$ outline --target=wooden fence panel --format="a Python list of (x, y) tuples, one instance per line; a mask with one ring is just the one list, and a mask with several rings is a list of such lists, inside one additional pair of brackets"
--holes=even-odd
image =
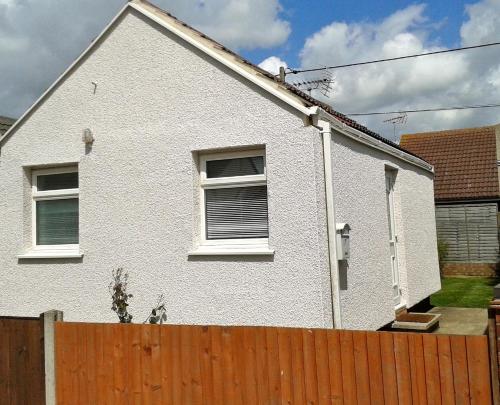
[(0, 404), (5, 405), (45, 405), (45, 389), (43, 335), (43, 324), (41, 318), (20, 318), (0, 317)]
[(487, 336), (439, 336), (423, 334), (285, 328), (176, 326), (61, 323), (56, 324), (56, 356), (58, 405), (77, 405), (118, 403), (139, 404), (229, 404), (253, 405), (414, 404), (491, 404), (491, 392)]

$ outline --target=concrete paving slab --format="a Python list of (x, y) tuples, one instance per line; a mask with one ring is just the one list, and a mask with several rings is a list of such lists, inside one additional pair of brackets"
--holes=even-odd
[(439, 327), (431, 333), (438, 334), (477, 335), (483, 335), (487, 329), (488, 319), (487, 309), (479, 308), (438, 307), (434, 307), (429, 313), (438, 313), (442, 315), (439, 321)]

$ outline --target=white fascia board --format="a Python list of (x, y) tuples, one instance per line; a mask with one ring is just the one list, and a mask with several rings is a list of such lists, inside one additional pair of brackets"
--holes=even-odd
[(179, 29), (174, 25), (157, 16), (137, 3), (129, 3), (130, 7), (133, 8), (157, 23), (188, 43), (232, 70), (241, 76), (245, 78), (296, 109), (307, 116), (311, 114), (310, 108), (300, 103), (285, 91), (281, 91), (276, 85), (273, 86), (268, 79), (259, 77), (259, 76), (241, 67), (236, 63), (225, 57), (221, 53), (217, 52), (211, 47), (206, 45)]
[(434, 167), (423, 160), (383, 142), (348, 125), (342, 122), (337, 118), (326, 111), (319, 107), (311, 107), (310, 110), (315, 111), (310, 115), (316, 115), (318, 118), (322, 118), (330, 122), (336, 131), (350, 138), (391, 155), (434, 174)]
[(100, 39), (105, 35), (128, 8), (130, 4), (126, 4), (112, 20), (103, 30), (91, 43), (83, 52), (54, 82), (25, 112), (9, 129), (0, 139), (0, 149), (4, 142), (25, 120), (36, 108), (40, 104), (42, 103), (45, 98), (49, 96), (52, 91), (64, 80), (88, 53), (99, 43)]

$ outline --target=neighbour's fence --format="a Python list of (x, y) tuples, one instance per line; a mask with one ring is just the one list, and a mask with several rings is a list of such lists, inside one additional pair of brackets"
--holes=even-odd
[(0, 317), (0, 404), (5, 405), (40, 405), (45, 404), (44, 352), (43, 337), (43, 318), (22, 318)]
[(92, 404), (218, 404), (299, 404), (491, 404), (492, 398), (487, 336), (445, 336), (426, 334), (253, 327), (214, 327), (66, 323), (56, 322), (55, 331), (56, 378), (57, 404)]

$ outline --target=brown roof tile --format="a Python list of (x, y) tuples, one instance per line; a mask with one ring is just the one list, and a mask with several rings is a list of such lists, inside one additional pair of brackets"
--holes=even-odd
[(497, 162), (496, 141), (496, 131), (500, 131), (500, 126), (489, 126), (487, 127), (473, 128), (402, 135), (400, 145), (434, 165), (435, 169), (435, 200), (441, 200), (500, 198), (500, 191)]

